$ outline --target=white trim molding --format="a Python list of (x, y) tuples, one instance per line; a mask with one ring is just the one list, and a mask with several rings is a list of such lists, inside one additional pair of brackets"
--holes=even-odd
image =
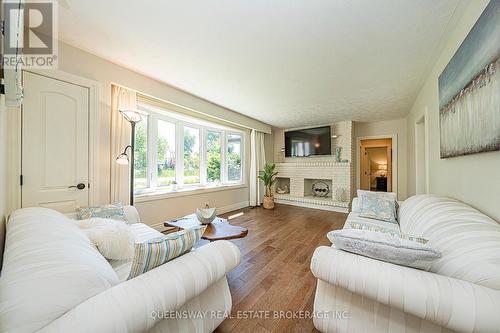
[(347, 207), (328, 205), (317, 204), (306, 202), (296, 201), (292, 201), (283, 199), (279, 199), (275, 198), (275, 203), (295, 206), (314, 209), (337, 212), (346, 214), (349, 213), (349, 203), (346, 204)]
[(152, 192), (140, 194), (136, 194), (134, 197), (136, 203), (160, 200), (178, 197), (189, 196), (209, 193), (223, 191), (245, 188), (248, 186), (245, 184), (238, 184), (234, 185), (223, 185), (208, 187), (200, 187), (184, 188), (174, 191), (156, 192)]
[(415, 190), (418, 195), (417, 190), (419, 186), (421, 180), (419, 176), (420, 173), (418, 159), (418, 151), (417, 147), (418, 143), (418, 126), (423, 124), (424, 128), (424, 152), (425, 160), (424, 171), (424, 175), (425, 193), (430, 193), (429, 186), (429, 144), (428, 140), (429, 134), (428, 135), (429, 129), (428, 123), (429, 121), (428, 112), (428, 108), (426, 105), (423, 115), (415, 121), (414, 126), (415, 148), (414, 146), (415, 154)]

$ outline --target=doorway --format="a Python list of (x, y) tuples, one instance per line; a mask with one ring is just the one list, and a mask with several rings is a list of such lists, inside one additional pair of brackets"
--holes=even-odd
[(25, 94), (22, 111), (21, 206), (26, 207), (39, 206), (51, 208), (64, 213), (74, 212), (77, 206), (87, 206), (89, 202), (89, 119), (90, 112), (89, 103), (89, 89), (85, 87), (30, 72), (24, 72), (23, 79)]
[(391, 138), (382, 138), (380, 139), (366, 139), (360, 141), (360, 184), (359, 188), (363, 190), (372, 191), (389, 192), (393, 192), (393, 171), (392, 148), (393, 143)]

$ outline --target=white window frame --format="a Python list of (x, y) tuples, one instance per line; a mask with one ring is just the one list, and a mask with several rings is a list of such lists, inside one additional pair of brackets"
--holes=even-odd
[[(236, 129), (211, 123), (207, 121), (202, 120), (176, 113), (170, 110), (161, 108), (143, 103), (138, 103), (138, 109), (148, 115), (147, 137), (148, 139), (147, 146), (148, 184), (149, 188), (137, 189), (133, 192), (136, 196), (168, 193), (172, 192), (196, 190), (209, 187), (210, 188), (245, 185), (245, 145), (246, 133)], [(177, 185), (175, 190), (173, 185), (165, 186), (158, 186), (157, 179), (157, 152), (158, 124), (159, 120), (165, 121), (175, 125), (175, 153), (176, 159), (175, 174)], [(200, 182), (196, 184), (184, 184), (184, 127), (194, 128), (199, 130)], [(220, 182), (207, 182), (207, 162), (206, 145), (209, 131), (220, 133), (221, 147), (221, 169)], [(237, 135), (241, 136), (241, 145), (240, 149), (241, 159), (241, 172), (239, 181), (227, 181), (228, 169), (227, 157), (228, 139), (229, 134)]]

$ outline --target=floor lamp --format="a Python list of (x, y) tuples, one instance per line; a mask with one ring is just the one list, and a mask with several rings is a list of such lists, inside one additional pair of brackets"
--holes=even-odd
[[(133, 206), (134, 202), (134, 155), (135, 133), (135, 125), (143, 119), (140, 113), (136, 111), (127, 109), (120, 109), (119, 111), (122, 115), (131, 125), (131, 144), (125, 147), (124, 151), (116, 158), (116, 163), (120, 165), (130, 165), (130, 205)], [(130, 147), (130, 159), (127, 153), (127, 151)]]

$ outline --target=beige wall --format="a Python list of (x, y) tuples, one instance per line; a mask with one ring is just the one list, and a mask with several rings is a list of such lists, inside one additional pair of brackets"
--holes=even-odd
[[(137, 73), (64, 43), (59, 44), (59, 70), (99, 82), (99, 143), (99, 195), (98, 202), (103, 203), (110, 202), (110, 164), (113, 159), (110, 155), (110, 118), (111, 84), (114, 83), (125, 86), (151, 96), (178, 104), (204, 114), (249, 128), (254, 128), (267, 133), (271, 133), (270, 126), (240, 114), (211, 103), (170, 86)], [(236, 204), (248, 203), (249, 195), (248, 186), (228, 191), (196, 194), (179, 198), (172, 198), (147, 202), (138, 202), (136, 206), (140, 212), (144, 222), (153, 225), (160, 223), (165, 219), (177, 217), (184, 214), (191, 213), (205, 202), (210, 202), (212, 206), (224, 207), (231, 207)], [(245, 152), (249, 154), (249, 136), (246, 137)], [(249, 160), (247, 157), (246, 177), (248, 180)]]
[(266, 162), (271, 163), (275, 162), (274, 161), (274, 134), (265, 134), (264, 140), (265, 150)]
[(439, 135), (438, 82), (438, 77), (452, 57), (488, 3), (488, 0), (476, 0), (470, 2), (463, 15), (458, 20), (456, 28), (451, 33), (442, 52), (425, 82), (407, 118), (408, 134), (408, 195), (415, 195), (415, 122), (421, 118), (427, 108), (428, 118), (429, 166), (429, 189), (431, 193), (441, 194), (456, 198), (469, 204), (500, 221), (500, 151), (465, 156), (446, 159), (440, 159)]
[(8, 140), (7, 139), (7, 111), (5, 107), (5, 100), (4, 95), (0, 95), (0, 269), (2, 263), (5, 232), (5, 223), (7, 207), (7, 190), (6, 186), (7, 178), (7, 156), (6, 156)]
[(139, 212), (142, 220), (147, 222), (156, 228), (161, 229), (161, 225), (165, 220), (183, 216), (189, 214), (193, 213), (196, 208), (200, 207), (204, 207), (205, 203), (209, 203), (210, 207), (223, 207), (225, 211), (230, 211), (238, 209), (243, 205), (248, 206), (249, 196), (249, 191), (247, 185), (240, 188), (194, 195), (190, 194), (189, 195), (166, 199), (142, 202), (137, 202), (135, 205)]
[[(406, 119), (398, 119), (396, 120), (391, 120), (375, 122), (354, 122), (354, 131), (356, 150), (356, 154), (355, 158), (357, 165), (359, 161), (359, 148), (357, 145), (358, 138), (364, 137), (381, 136), (389, 136), (397, 135), (397, 179), (397, 189), (392, 189), (398, 193), (398, 200), (403, 200), (407, 198), (407, 135), (407, 126)], [(355, 172), (356, 184), (359, 184), (359, 167), (357, 167)]]

